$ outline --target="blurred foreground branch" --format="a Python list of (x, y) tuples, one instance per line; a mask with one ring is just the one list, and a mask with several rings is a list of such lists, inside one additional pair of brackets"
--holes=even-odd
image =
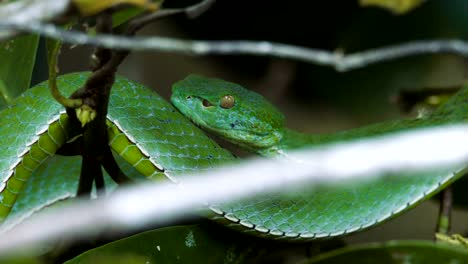
[(285, 44), (263, 41), (205, 41), (189, 40), (161, 37), (130, 37), (101, 34), (93, 36), (81, 32), (64, 30), (52, 24), (36, 23), (27, 23), (1, 20), (0, 25), (0, 30), (10, 29), (43, 35), (51, 38), (60, 39), (66, 42), (74, 44), (98, 46), (113, 49), (142, 51), (147, 50), (178, 53), (192, 55), (206, 55), (211, 54), (234, 55), (244, 54), (258, 56), (268, 56), (292, 59), (304, 62), (333, 67), (339, 71), (346, 71), (364, 67), (371, 64), (411, 56), (425, 54), (450, 53), (461, 56), (468, 57), (468, 42), (460, 40), (439, 40), (417, 41), (359, 52), (346, 55), (336, 52), (308, 48)]
[[(22, 24), (35, 23), (39, 21), (48, 20), (55, 18), (65, 12), (69, 5), (70, 0), (32, 0), (26, 1), (22, 0), (0, 5), (0, 23), (6, 22), (11, 23), (18, 23)], [(0, 39), (11, 37), (18, 33), (13, 30), (5, 29), (7, 30), (0, 31)]]
[(342, 184), (344, 180), (355, 180), (386, 176), (388, 172), (397, 172), (426, 171), (433, 168), (442, 168), (449, 165), (463, 168), (468, 160), (468, 148), (459, 142), (468, 142), (468, 125), (459, 125), (434, 128), (401, 133), (360, 141), (332, 145), (320, 148), (298, 151), (285, 158), (271, 159), (255, 159), (238, 164), (180, 177), (177, 185), (148, 183), (140, 186), (131, 186), (116, 192), (107, 198), (90, 201), (83, 201), (36, 216), (2, 233), (0, 244), (0, 254), (7, 254), (15, 250), (57, 239), (76, 239), (92, 235), (104, 230), (133, 229), (140, 228), (146, 224), (167, 222), (179, 218), (208, 204), (230, 201), (260, 193), (284, 190), (289, 187), (307, 184), (312, 187), (324, 183), (335, 183)]

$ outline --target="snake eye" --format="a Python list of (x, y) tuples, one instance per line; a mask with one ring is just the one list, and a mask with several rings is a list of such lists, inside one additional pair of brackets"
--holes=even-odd
[(202, 104), (204, 107), (209, 107), (214, 105), (212, 104), (208, 101), (209, 100), (203, 99)]
[(222, 97), (220, 102), (220, 106), (225, 109), (229, 109), (233, 107), (235, 103), (235, 100), (233, 96), (229, 95), (226, 95)]

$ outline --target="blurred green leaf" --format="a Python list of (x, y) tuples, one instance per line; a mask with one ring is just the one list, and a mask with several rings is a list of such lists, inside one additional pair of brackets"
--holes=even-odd
[[(118, 12), (113, 13), (112, 17), (113, 23), (113, 27), (117, 27), (128, 21), (130, 19), (141, 14), (145, 11), (145, 9), (141, 7), (130, 7), (125, 9), (117, 11)], [(163, 0), (157, 0), (152, 2), (159, 7), (162, 4)]]
[(32, 72), (35, 61), (39, 37), (34, 35), (30, 35), (26, 36), (22, 36), (6, 41), (0, 43), (0, 93), (1, 101), (8, 103), (13, 99), (29, 88), (31, 79)]
[(125, 239), (119, 240), (86, 252), (70, 261), (66, 262), (68, 264), (74, 264), (95, 263), (97, 258), (103, 259), (107, 256), (114, 258), (119, 255), (124, 256), (135, 255), (139, 260), (143, 255), (146, 261), (140, 263), (207, 263), (243, 263), (247, 259), (251, 259), (248, 255), (254, 252), (246, 239), (242, 243), (234, 238), (223, 235), (224, 231), (213, 230), (214, 225), (211, 223), (207, 225), (176, 226), (158, 229), (135, 235)]
[(86, 16), (94, 15), (104, 10), (116, 5), (125, 4), (137, 6), (141, 7), (147, 10), (153, 11), (157, 10), (160, 6), (148, 0), (103, 0), (99, 1), (91, 0), (72, 0), (73, 3), (80, 12), (82, 14)]
[(133, 17), (134, 17), (142, 13), (143, 13), (144, 9), (136, 7), (129, 7), (131, 8), (127, 8), (114, 13), (112, 17), (113, 17), (113, 27), (116, 27), (124, 23)]
[(0, 79), (0, 93), (2, 101), (1, 99), (0, 102), (0, 109), (1, 109), (8, 104), (10, 104), (12, 101), (14, 99), (9, 96), (8, 90), (4, 82)]
[(453, 246), (441, 243), (436, 243), (429, 241), (392, 241), (385, 243), (373, 243), (343, 248), (323, 254), (304, 263), (304, 264), (333, 263), (357, 263), (361, 264), (372, 263), (424, 264), (461, 263), (468, 263), (468, 250), (458, 246)]
[(96, 263), (103, 264), (135, 264), (150, 263), (146, 261), (147, 257), (129, 254), (114, 252), (113, 254), (93, 255), (87, 258), (83, 261), (77, 262), (83, 264), (87, 263), (92, 264)]
[(40, 261), (39, 258), (34, 258), (32, 257), (28, 258), (24, 258), (18, 257), (20, 258), (2, 258), (0, 259), (0, 263), (17, 264), (41, 264), (44, 263)]
[(378, 6), (389, 10), (396, 14), (403, 14), (408, 12), (412, 10), (423, 3), (426, 0), (360, 0), (359, 3), (362, 6)]

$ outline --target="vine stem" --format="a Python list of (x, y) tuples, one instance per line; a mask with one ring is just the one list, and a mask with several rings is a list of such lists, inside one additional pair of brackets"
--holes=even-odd
[(440, 206), (438, 220), (436, 230), (436, 232), (442, 234), (447, 235), (450, 230), (451, 226), (451, 215), (452, 209), (453, 195), (453, 191), (451, 186), (449, 186), (442, 191), (440, 195)]
[(58, 71), (58, 65), (57, 61), (61, 48), (63, 42), (51, 39), (46, 40), (47, 46), (46, 44), (48, 59), (48, 73), (49, 77), (48, 82), (51, 93), (57, 102), (58, 101), (61, 105), (67, 108), (77, 108), (82, 106), (83, 102), (81, 99), (73, 99), (67, 98), (61, 94), (56, 81)]
[[(96, 49), (93, 55), (92, 72), (85, 85), (73, 93), (68, 101), (76, 101), (83, 104), (76, 112), (74, 107), (67, 107), (67, 112), (73, 122), (78, 126), (78, 119), (82, 126), (83, 132), (81, 154), (83, 158), (77, 195), (90, 195), (92, 189), (93, 181), (96, 185), (97, 189), (104, 189), (104, 183), (101, 166), (106, 170), (114, 181), (118, 183), (132, 182), (120, 169), (114, 159), (107, 143), (108, 139), (106, 120), (107, 112), (111, 89), (115, 81), (115, 75), (119, 66), (131, 51), (127, 50), (119, 50), (115, 51), (105, 46)], [(142, 15), (131, 19), (122, 34), (126, 36), (132, 36), (140, 29), (147, 24), (164, 17), (174, 14), (173, 12), (157, 12), (153, 13), (146, 13)], [(96, 28), (97, 34), (111, 34), (115, 32), (112, 26), (112, 11), (101, 12), (97, 18)], [(178, 12), (183, 12), (189, 15), (193, 13), (200, 14), (200, 8), (208, 4), (213, 1), (204, 1), (198, 4), (184, 8), (174, 10)], [(54, 45), (51, 53), (49, 67), (55, 67), (57, 54), (61, 45)], [(55, 85), (55, 71), (53, 71), (50, 80), (51, 84)]]

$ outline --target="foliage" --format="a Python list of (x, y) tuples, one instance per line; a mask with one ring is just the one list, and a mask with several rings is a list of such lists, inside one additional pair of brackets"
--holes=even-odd
[(420, 5), (425, 1), (423, 0), (360, 0), (360, 4), (363, 6), (371, 6), (373, 5), (382, 7), (387, 9), (397, 14), (403, 14), (408, 12)]
[[(35, 57), (39, 38), (38, 36), (31, 35), (29, 36), (23, 36), (11, 40), (0, 42), (0, 56), (1, 60), (0, 67), (0, 99), (0, 108), (5, 104), (10, 102), (16, 97), (26, 90), (29, 87), (34, 64), (36, 56)], [(16, 69), (22, 69), (19, 71)]]

